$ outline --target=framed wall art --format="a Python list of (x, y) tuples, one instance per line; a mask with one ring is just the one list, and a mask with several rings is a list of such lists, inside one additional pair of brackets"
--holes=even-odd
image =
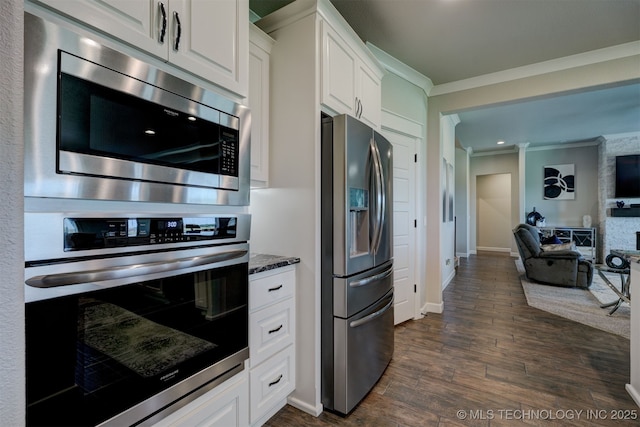
[(575, 200), (575, 164), (564, 164), (562, 165), (552, 165), (544, 167), (544, 181), (543, 185), (544, 191), (544, 200)]

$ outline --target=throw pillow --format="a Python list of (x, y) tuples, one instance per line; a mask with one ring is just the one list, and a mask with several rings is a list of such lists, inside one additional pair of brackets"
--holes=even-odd
[(553, 235), (542, 239), (541, 244), (544, 245), (556, 244), (560, 244), (562, 243), (559, 238), (555, 235)]
[(543, 251), (551, 251), (570, 250), (574, 250), (576, 249), (575, 244), (574, 242), (566, 242), (568, 243), (552, 244), (542, 245), (541, 247)]

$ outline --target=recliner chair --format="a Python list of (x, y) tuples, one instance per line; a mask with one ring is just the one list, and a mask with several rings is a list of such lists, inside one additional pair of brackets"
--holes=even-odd
[(513, 231), (523, 265), (528, 279), (551, 285), (570, 287), (590, 288), (593, 277), (593, 265), (584, 259), (581, 253), (576, 250), (543, 250), (540, 243), (540, 235), (537, 228), (528, 224), (520, 224)]

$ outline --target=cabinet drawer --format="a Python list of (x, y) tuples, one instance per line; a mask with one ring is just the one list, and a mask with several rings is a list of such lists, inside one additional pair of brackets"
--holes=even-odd
[(295, 388), (295, 363), (294, 350), (293, 346), (290, 346), (263, 364), (251, 370), (250, 375), (250, 414), (251, 423), (255, 422), (268, 412), (277, 402), (287, 397)]
[(295, 278), (295, 267), (285, 267), (287, 270), (279, 269), (253, 275), (249, 277), (249, 310), (253, 311), (272, 303), (288, 298), (294, 294)]
[(294, 310), (294, 300), (290, 298), (281, 302), (250, 314), (249, 336), (250, 362), (251, 366), (254, 367), (293, 342), (295, 333)]

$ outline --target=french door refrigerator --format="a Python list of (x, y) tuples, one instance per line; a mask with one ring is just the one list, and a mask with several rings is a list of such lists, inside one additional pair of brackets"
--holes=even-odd
[(334, 116), (322, 119), (321, 238), (321, 330), (322, 402), (325, 409), (347, 415), (367, 394), (379, 379), (390, 361), (394, 350), (392, 208), (392, 146), (385, 138), (359, 120), (347, 115)]

